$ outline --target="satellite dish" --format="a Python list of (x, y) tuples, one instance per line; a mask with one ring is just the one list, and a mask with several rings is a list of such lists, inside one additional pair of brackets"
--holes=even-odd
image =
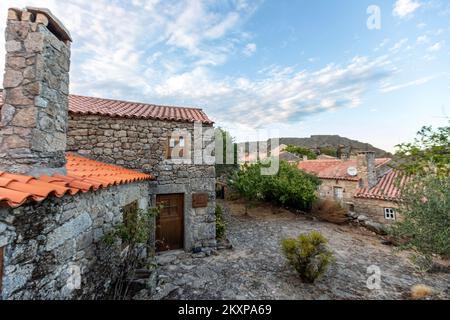
[(347, 170), (348, 175), (352, 176), (356, 176), (358, 173), (357, 168), (352, 166), (353, 167), (349, 167)]

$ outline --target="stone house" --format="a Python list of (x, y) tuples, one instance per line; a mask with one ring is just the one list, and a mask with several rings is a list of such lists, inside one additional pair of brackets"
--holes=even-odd
[[(69, 95), (69, 77), (71, 37), (63, 24), (46, 9), (28, 7), (24, 9), (9, 9), (6, 33), (6, 61), (3, 89), (0, 96), (0, 299), (48, 299), (97, 298), (109, 287), (114, 270), (110, 260), (101, 258), (104, 252), (102, 237), (120, 223), (125, 223), (123, 217), (126, 212), (158, 206), (162, 209), (156, 219), (150, 243), (157, 251), (177, 249), (192, 250), (208, 250), (215, 245), (215, 212), (213, 123), (200, 109), (162, 106)], [(126, 248), (112, 248), (110, 256), (119, 259)]]
[(369, 152), (359, 152), (356, 157), (347, 160), (337, 159), (323, 159), (302, 161), (298, 164), (298, 168), (318, 176), (322, 183), (318, 191), (319, 198), (336, 200), (342, 203), (352, 212), (366, 216), (371, 220), (378, 223), (388, 224), (400, 218), (396, 212), (399, 190), (396, 184), (398, 173), (389, 166), (390, 158), (375, 158), (374, 152)]

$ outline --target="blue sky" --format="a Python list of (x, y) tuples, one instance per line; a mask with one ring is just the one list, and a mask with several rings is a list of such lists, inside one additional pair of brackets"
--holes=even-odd
[[(41, 6), (50, 8), (70, 28), (74, 41), (72, 46), (71, 93), (173, 105), (201, 106), (217, 124), (227, 129), (242, 142), (256, 129), (269, 135), (300, 137), (316, 134), (337, 134), (367, 142), (391, 151), (396, 144), (413, 139), (416, 131), (423, 125), (447, 125), (450, 110), (450, 3), (445, 0), (373, 0), (247, 1), (243, 0), (205, 1), (132, 0), (128, 1), (99, 0), (45, 1), (1, 0), (0, 17), (4, 22), (7, 7)], [(366, 11), (371, 4), (380, 8), (381, 29), (369, 29), (366, 23), (370, 15)], [(4, 63), (4, 42), (0, 39), (0, 66)]]

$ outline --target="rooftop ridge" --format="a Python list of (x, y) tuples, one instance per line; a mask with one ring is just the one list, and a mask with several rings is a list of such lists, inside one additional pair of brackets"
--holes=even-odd
[(119, 102), (124, 103), (135, 104), (145, 106), (153, 106), (169, 108), (175, 108), (179, 109), (179, 108), (203, 111), (203, 109), (199, 107), (185, 106), (166, 105), (164, 104), (157, 104), (142, 102), (126, 100), (117, 99), (109, 98), (96, 97), (77, 94), (71, 94), (68, 96), (74, 96), (84, 98), (94, 99), (103, 100), (114, 102)]

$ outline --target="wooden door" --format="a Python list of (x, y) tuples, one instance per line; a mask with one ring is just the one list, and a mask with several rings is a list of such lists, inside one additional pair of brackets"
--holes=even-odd
[(184, 247), (184, 194), (168, 194), (166, 195), (157, 195), (156, 201), (158, 206), (161, 206), (161, 210), (156, 220), (156, 251), (165, 251), (185, 248)]

